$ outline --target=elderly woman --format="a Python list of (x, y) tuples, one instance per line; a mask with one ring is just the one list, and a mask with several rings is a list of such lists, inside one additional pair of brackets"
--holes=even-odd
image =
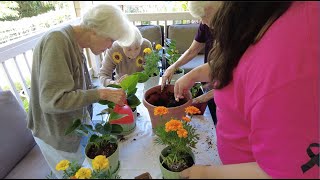
[[(198, 31), (191, 45), (180, 57), (176, 62), (167, 68), (162, 77), (162, 83), (161, 85), (162, 89), (167, 82), (170, 83), (172, 77), (176, 69), (182, 66), (190, 61), (205, 47), (204, 59), (204, 63), (208, 62), (207, 61), (208, 54), (210, 50), (213, 46), (213, 37), (209, 28), (211, 19), (216, 12), (221, 3), (222, 2), (216, 1), (188, 1), (188, 7), (190, 12), (192, 16), (193, 16), (202, 20), (199, 26)], [(213, 100), (212, 91), (209, 92), (211, 93), (207, 93), (192, 100), (195, 103), (208, 102), (209, 105), (215, 109), (215, 104)], [(211, 112), (213, 120), (216, 125), (217, 122), (215, 112)]]
[[(144, 57), (143, 50), (146, 48), (152, 48), (151, 42), (147, 39), (143, 38), (139, 30), (136, 26), (132, 25), (130, 27), (134, 30), (135, 34), (133, 43), (128, 46), (116, 41), (111, 48), (107, 50), (107, 54), (105, 58), (102, 63), (102, 67), (100, 68), (99, 77), (100, 81), (103, 86), (107, 86), (109, 84), (118, 84), (128, 75), (138, 72), (142, 71), (143, 69), (142, 65), (144, 61)], [(113, 80), (113, 73), (115, 69), (115, 75)]]
[(319, 47), (320, 31), (320, 7), (318, 2), (303, 1), (285, 2), (247, 2), (225, 1), (212, 20), (213, 32), (214, 36), (217, 41), (216, 47), (209, 53), (209, 62), (194, 69), (175, 82), (175, 96), (177, 100), (182, 97), (183, 92), (191, 88), (194, 82), (200, 81), (213, 82), (215, 92), (214, 96), (217, 107), (217, 117), (219, 118), (216, 130), (217, 134), (217, 148), (223, 165), (198, 165), (190, 167), (182, 172), (181, 177), (190, 179), (201, 178), (219, 179), (223, 178), (230, 179), (236, 178), (241, 179), (273, 178), (278, 179), (314, 179), (319, 178), (319, 127), (319, 94), (320, 90), (319, 67), (320, 51)]
[(83, 146), (80, 144), (82, 137), (71, 135), (65, 136), (66, 129), (72, 124), (73, 120), (81, 118), (83, 122), (88, 121), (88, 114), (87, 107), (93, 103), (103, 100), (108, 100), (120, 105), (123, 105), (126, 96), (124, 91), (120, 89), (110, 88), (91, 89), (91, 82), (88, 71), (85, 57), (83, 53), (83, 48), (89, 48), (94, 54), (98, 55), (111, 47), (114, 41), (118, 41), (125, 45), (130, 45), (132, 42), (133, 32), (127, 28), (130, 24), (124, 13), (116, 6), (101, 4), (90, 9), (83, 15), (81, 25), (68, 25), (64, 27), (50, 31), (42, 37), (34, 49), (31, 80), (31, 94), (28, 118), (28, 127), (33, 133), (34, 137), (51, 169), (58, 178), (62, 178), (62, 173), (56, 171), (55, 167), (58, 162), (64, 159), (71, 161), (75, 160), (82, 164), (84, 159)]

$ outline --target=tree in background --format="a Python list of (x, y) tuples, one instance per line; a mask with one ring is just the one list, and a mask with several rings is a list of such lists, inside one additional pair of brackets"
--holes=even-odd
[(19, 19), (19, 11), (17, 9), (19, 8), (19, 4), (15, 1), (0, 1), (0, 21), (9, 20), (7, 21), (15, 20)]
[(48, 1), (1, 1), (0, 4), (0, 20), (3, 21), (9, 21), (18, 20), (25, 17), (30, 17), (45, 13), (51, 10), (55, 10), (55, 4), (59, 3), (60, 2)]

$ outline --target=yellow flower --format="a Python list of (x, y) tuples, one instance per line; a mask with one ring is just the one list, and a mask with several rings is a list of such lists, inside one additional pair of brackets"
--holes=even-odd
[(157, 44), (155, 48), (158, 50), (159, 50), (163, 47), (159, 44)]
[(154, 109), (154, 114), (155, 116), (160, 115), (160, 116), (164, 115), (168, 113), (168, 108), (167, 108), (163, 106), (159, 106)]
[(71, 163), (67, 160), (63, 160), (59, 162), (56, 166), (56, 170), (59, 171), (63, 171), (67, 169), (68, 169), (68, 168), (70, 164)]
[(183, 120), (187, 122), (190, 122), (191, 120), (191, 119), (185, 116), (181, 118), (183, 119)]
[(139, 55), (136, 59), (136, 66), (138, 67), (142, 67), (143, 63), (143, 58), (140, 56)]
[(192, 115), (191, 116), (195, 114), (200, 114), (201, 112), (197, 107), (193, 106), (187, 106), (189, 107), (185, 108), (185, 111), (188, 115)]
[(99, 155), (95, 157), (92, 161), (93, 169), (96, 170), (101, 170), (108, 169), (109, 167), (109, 160), (105, 157), (107, 156), (101, 155)]
[(152, 50), (150, 48), (146, 48), (142, 51), (147, 54), (151, 54)]
[(114, 52), (112, 55), (113, 60), (117, 63), (120, 63), (121, 62), (123, 58), (121, 53), (117, 52)]
[(76, 172), (75, 177), (78, 179), (87, 179), (91, 178), (91, 173), (92, 173), (90, 168), (86, 168), (82, 167)]
[(181, 121), (173, 119), (170, 120), (170, 121), (165, 124), (165, 131), (167, 132), (172, 131), (176, 131), (184, 127), (183, 126), (183, 125)]
[(179, 130), (178, 128), (177, 133), (180, 138), (184, 137), (182, 138), (186, 138), (188, 134), (187, 130), (186, 130), (182, 128), (180, 129)]

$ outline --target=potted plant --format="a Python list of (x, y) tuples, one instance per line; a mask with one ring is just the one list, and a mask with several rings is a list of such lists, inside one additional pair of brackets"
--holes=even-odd
[(144, 89), (145, 91), (152, 87), (157, 85), (159, 84), (160, 74), (159, 63), (162, 58), (163, 48), (160, 44), (157, 44), (153, 49), (147, 48), (144, 49), (145, 64), (143, 66), (144, 70), (142, 72), (148, 76), (150, 78), (145, 82), (144, 86)]
[[(166, 146), (161, 152), (159, 157), (159, 161), (162, 174), (164, 179), (180, 179), (179, 172), (190, 167), (195, 164), (195, 160), (194, 155), (191, 148), (196, 148), (195, 146), (199, 139), (199, 134), (196, 133), (196, 130), (190, 123), (194, 114), (199, 114), (200, 110), (193, 106), (189, 106), (185, 108), (186, 115), (178, 119), (174, 118), (170, 118), (170, 121), (160, 125), (155, 128), (155, 133), (157, 136), (155, 140), (156, 144), (164, 145)], [(154, 108), (154, 114), (161, 117), (161, 118), (168, 113), (168, 108), (161, 106)]]
[(120, 167), (119, 154), (119, 148), (118, 144), (117, 137), (123, 130), (121, 126), (117, 124), (109, 124), (113, 121), (119, 119), (123, 117), (128, 116), (127, 114), (119, 114), (112, 109), (108, 109), (109, 113), (110, 113), (109, 120), (106, 122), (101, 121), (101, 123), (96, 123), (94, 127), (91, 125), (81, 123), (81, 119), (76, 119), (70, 127), (66, 129), (65, 135), (75, 132), (77, 134), (81, 136), (90, 136), (88, 143), (85, 148), (85, 155), (89, 163), (92, 165), (92, 161), (95, 157), (99, 155), (103, 155), (107, 157), (109, 161), (110, 165), (110, 172), (113, 174), (117, 174)]
[[(169, 66), (170, 66), (176, 62), (179, 58), (181, 56), (176, 48), (176, 41), (173, 39), (169, 39), (167, 38), (165, 42), (166, 47), (165, 48), (165, 53), (166, 61), (164, 62), (167, 62)], [(177, 68), (172, 77), (171, 82), (173, 85), (175, 82), (175, 81), (184, 75), (184, 69), (180, 68)], [(167, 68), (166, 64), (165, 66), (165, 70)]]
[[(59, 171), (63, 171), (63, 179), (118, 179), (122, 178), (118, 175), (111, 174), (108, 157), (107, 159), (106, 156), (101, 155), (97, 156), (96, 156), (92, 161), (92, 165), (93, 164), (92, 168), (93, 169), (84, 167), (76, 162), (71, 162), (68, 160), (61, 160), (56, 166), (56, 170)], [(48, 179), (52, 179), (52, 171), (51, 174), (47, 176)]]
[[(193, 86), (190, 90), (192, 95), (192, 99), (193, 99), (200, 96), (204, 94), (203, 88), (201, 83), (199, 82), (198, 82), (193, 85)], [(197, 107), (200, 111), (201, 112), (200, 115), (203, 115), (205, 110), (207, 106), (207, 103), (209, 102), (203, 102), (201, 103), (192, 103), (192, 107), (193, 106)]]
[[(109, 108), (114, 109), (117, 113), (122, 114), (128, 114), (128, 116), (123, 117), (115, 121), (110, 122), (110, 124), (118, 124), (122, 127), (123, 131), (119, 134), (122, 135), (127, 135), (134, 131), (134, 130), (136, 126), (137, 112), (136, 107), (142, 103), (136, 95), (137, 89), (137, 87), (136, 87), (138, 83), (143, 83), (148, 80), (148, 76), (145, 74), (141, 72), (137, 72), (127, 76), (126, 78), (121, 81), (120, 85), (111, 84), (107, 87), (121, 88), (125, 91), (127, 96), (126, 101), (126, 105), (123, 107), (116, 106), (115, 104), (109, 101), (99, 101), (100, 104), (104, 105), (108, 105), (108, 108), (104, 110), (100, 113), (97, 115), (102, 115), (108, 113), (109, 113)], [(130, 107), (130, 110), (126, 110), (129, 109)], [(129, 111), (131, 110), (132, 112)]]
[[(151, 88), (144, 93), (143, 99), (143, 103), (144, 105), (147, 109), (148, 110), (153, 129), (159, 124), (164, 124), (166, 119), (167, 120), (172, 117), (176, 118), (180, 118), (185, 115), (184, 109), (188, 106), (190, 106), (192, 102), (192, 97), (190, 91), (189, 91), (184, 94), (184, 98), (179, 100), (180, 101), (176, 101), (174, 97), (174, 85), (170, 84), (165, 86), (165, 87), (162, 92), (161, 89), (161, 85), (155, 86)], [(169, 112), (169, 114), (167, 115), (163, 115), (165, 120), (161, 121), (160, 122), (160, 117), (154, 115), (154, 108), (157, 106), (163, 106), (167, 108)]]

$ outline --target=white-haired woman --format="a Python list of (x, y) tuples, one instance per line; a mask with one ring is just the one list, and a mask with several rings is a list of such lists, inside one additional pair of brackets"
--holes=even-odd
[(50, 31), (43, 36), (36, 46), (33, 53), (33, 60), (31, 80), (31, 94), (28, 117), (28, 128), (32, 130), (35, 139), (52, 171), (58, 178), (62, 178), (62, 173), (58, 172), (55, 167), (58, 162), (64, 159), (71, 161), (75, 160), (82, 164), (84, 159), (83, 146), (80, 141), (85, 138), (74, 135), (65, 136), (66, 129), (72, 124), (73, 120), (80, 118), (85, 122), (89, 119), (87, 107), (100, 100), (108, 100), (120, 105), (123, 105), (126, 96), (123, 90), (112, 88), (108, 88), (92, 89), (90, 77), (87, 68), (85, 56), (83, 54), (83, 48), (90, 48), (93, 53), (97, 55), (103, 52), (112, 46), (113, 42), (117, 40), (123, 44), (131, 45), (133, 34), (132, 30), (127, 28), (130, 24), (124, 13), (116, 6), (102, 4), (89, 9), (84, 15), (80, 25), (68, 25), (64, 27)]
[[(136, 26), (132, 25), (131, 28), (134, 30), (135, 34), (133, 43), (128, 46), (122, 44), (117, 42), (118, 41), (114, 42), (111, 48), (107, 50), (107, 54), (105, 58), (102, 63), (102, 67), (100, 68), (99, 77), (100, 81), (103, 86), (106, 86), (110, 84), (119, 84), (126, 76), (143, 70), (144, 57), (143, 50), (146, 48), (152, 48), (151, 42), (147, 39), (143, 38), (139, 30)], [(113, 73), (115, 69), (115, 75), (113, 79)]]
[[(176, 69), (182, 66), (190, 61), (205, 47), (204, 60), (206, 64), (209, 51), (213, 48), (213, 37), (210, 30), (209, 26), (210, 26), (211, 19), (216, 12), (221, 3), (220, 1), (188, 1), (188, 7), (191, 15), (202, 20), (199, 26), (198, 31), (191, 45), (181, 56), (176, 62), (167, 68), (162, 77), (162, 89), (167, 82), (170, 83), (172, 77)], [(195, 103), (209, 102), (207, 103), (215, 109), (215, 105), (212, 94), (212, 90), (192, 100)], [(215, 113), (216, 112), (211, 112), (214, 123), (215, 124), (217, 123), (217, 119)]]

